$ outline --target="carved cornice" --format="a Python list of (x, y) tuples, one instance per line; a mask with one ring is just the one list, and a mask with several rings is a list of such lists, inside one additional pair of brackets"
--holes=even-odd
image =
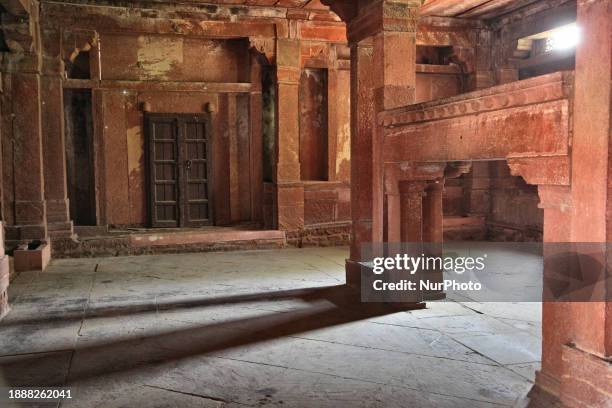
[(379, 124), (389, 128), (409, 124), (447, 119), (493, 111), (569, 98), (571, 85), (573, 81), (573, 75), (569, 72), (560, 72), (517, 82), (497, 86), (431, 102), (421, 103), (383, 112), (378, 117)]

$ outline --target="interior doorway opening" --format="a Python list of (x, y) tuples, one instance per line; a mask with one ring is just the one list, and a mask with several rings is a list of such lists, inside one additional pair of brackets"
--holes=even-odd
[(92, 97), (91, 89), (64, 89), (64, 98), (65, 136), (67, 186), (68, 195), (70, 206), (70, 216), (76, 226), (95, 226), (97, 221), (96, 212), (95, 179)]
[(521, 177), (512, 175), (506, 161), (478, 161), (472, 163), (471, 170), (459, 177), (446, 180), (444, 192), (444, 237), (446, 241), (529, 242), (542, 242), (543, 226), (543, 210), (538, 207), (539, 199), (537, 186), (527, 184)]

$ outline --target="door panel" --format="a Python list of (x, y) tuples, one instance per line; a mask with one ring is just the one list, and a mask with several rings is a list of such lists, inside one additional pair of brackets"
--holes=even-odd
[(179, 227), (178, 176), (178, 157), (176, 119), (169, 117), (152, 116), (148, 118), (149, 149), (150, 167), (149, 165), (150, 183), (151, 219), (151, 227)]
[(150, 196), (150, 218), (152, 227), (177, 227), (210, 225), (212, 223), (209, 186), (209, 160), (207, 156), (210, 142), (207, 130), (207, 118), (200, 115), (148, 114), (145, 119), (146, 123), (149, 161)]
[(209, 164), (207, 157), (208, 145), (207, 129), (206, 122), (201, 120), (197, 117), (193, 117), (182, 120), (184, 162), (185, 166), (184, 170), (185, 174), (184, 182), (185, 190), (185, 209), (186, 225), (193, 226), (209, 225), (211, 221), (210, 217), (208, 172)]

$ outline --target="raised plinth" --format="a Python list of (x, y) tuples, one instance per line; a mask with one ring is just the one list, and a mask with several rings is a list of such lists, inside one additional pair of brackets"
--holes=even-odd
[(39, 243), (23, 244), (13, 251), (14, 261), (14, 265), (15, 271), (21, 272), (22, 271), (44, 271), (48, 265), (51, 259), (51, 246), (45, 242), (41, 242)]

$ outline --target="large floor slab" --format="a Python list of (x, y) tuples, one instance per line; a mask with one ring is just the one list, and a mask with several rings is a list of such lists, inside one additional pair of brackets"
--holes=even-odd
[(21, 273), (9, 287), (13, 310), (0, 324), (0, 367), (8, 384), (15, 386), (64, 386), (73, 389), (74, 399), (51, 402), (54, 407), (240, 407), (244, 406), (321, 407), (487, 407), (510, 406), (530, 389), (540, 356), (540, 309), (538, 304), (506, 304), (430, 302), (427, 309), (403, 312), (372, 306), (355, 308), (342, 285), (347, 248), (321, 248), (104, 258), (54, 261), (46, 273)]

